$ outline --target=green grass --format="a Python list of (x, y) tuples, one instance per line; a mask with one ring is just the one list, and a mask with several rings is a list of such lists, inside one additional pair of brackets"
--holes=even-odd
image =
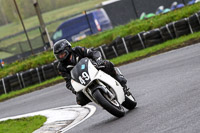
[(1, 57), (0, 55), (1, 59), (6, 58), (12, 56), (13, 56), (13, 54), (5, 52), (0, 52), (1, 54), (0, 53)]
[[(182, 47), (187, 46), (200, 41), (200, 32), (196, 32), (198, 33), (191, 34), (187, 36), (183, 36), (177, 39), (171, 40), (168, 41), (161, 44), (156, 45), (145, 49), (127, 54), (120, 56), (111, 60), (115, 65), (119, 66), (119, 65), (131, 62), (148, 57), (153, 55), (171, 50)], [(0, 101), (3, 101), (7, 99), (11, 98), (39, 89), (49, 86), (62, 81), (63, 81), (61, 76), (54, 78), (46, 81), (40, 84), (37, 84), (17, 91), (11, 92), (7, 94), (0, 95)]]
[[(23, 34), (16, 36), (6, 40), (1, 41), (0, 45), (1, 44), (0, 48), (1, 47), (7, 47), (15, 43), (27, 41), (27, 39), (25, 35), (26, 34)], [(39, 29), (38, 29), (28, 32), (29, 39), (31, 40), (39, 36), (40, 36), (40, 33)], [(42, 43), (42, 41), (39, 41), (37, 45), (42, 45), (39, 43)]]
[(33, 56), (31, 56), (27, 59), (23, 61), (18, 61), (9, 65), (5, 65), (5, 68), (1, 69), (0, 70), (0, 78), (7, 76), (5, 75), (10, 75), (14, 73), (19, 72), (23, 70), (26, 70), (30, 68), (35, 68), (36, 66), (40, 66), (44, 64), (50, 63), (51, 61), (55, 60), (55, 58), (53, 54), (49, 54), (49, 51), (45, 52), (44, 53)]
[(46, 120), (46, 117), (42, 116), (32, 116), (34, 117), (29, 117), (17, 119), (11, 120), (1, 121), (0, 124), (0, 133), (31, 133), (39, 128), (43, 125)]

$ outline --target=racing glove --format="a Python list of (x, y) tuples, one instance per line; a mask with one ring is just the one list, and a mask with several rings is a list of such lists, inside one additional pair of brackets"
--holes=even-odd
[(97, 60), (96, 62), (98, 66), (100, 66), (104, 65), (104, 61), (102, 60)]

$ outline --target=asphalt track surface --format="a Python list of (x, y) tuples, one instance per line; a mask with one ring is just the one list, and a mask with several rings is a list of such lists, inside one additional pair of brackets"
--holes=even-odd
[[(86, 133), (200, 133), (200, 57), (200, 44), (196, 44), (176, 50), (171, 51), (166, 53), (150, 57), (137, 62), (122, 66), (120, 68), (129, 82), (129, 87), (131, 87), (131, 91), (137, 100), (138, 104), (137, 108), (131, 111), (127, 111), (125, 117), (119, 119), (111, 115), (101, 108), (95, 105), (97, 109), (93, 116), (88, 119), (74, 128), (69, 130), (68, 133), (79, 133), (77, 132)], [(0, 118), (38, 111), (51, 108), (76, 104), (74, 95), (65, 89), (65, 83), (61, 83), (54, 86), (50, 87), (9, 100), (0, 103)]]

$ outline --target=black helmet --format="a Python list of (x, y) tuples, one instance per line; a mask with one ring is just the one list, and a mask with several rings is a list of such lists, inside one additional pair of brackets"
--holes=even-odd
[(62, 40), (57, 41), (54, 45), (53, 51), (55, 56), (57, 60), (62, 61), (66, 59), (67, 59), (68, 55), (69, 57), (71, 53), (71, 45), (66, 39), (62, 39)]

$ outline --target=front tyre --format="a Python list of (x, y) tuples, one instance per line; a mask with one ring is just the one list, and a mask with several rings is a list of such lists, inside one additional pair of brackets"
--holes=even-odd
[(132, 95), (131, 92), (129, 95), (125, 95), (125, 100), (122, 104), (125, 108), (131, 110), (135, 108), (137, 104), (136, 100), (135, 99)]
[(117, 117), (123, 117), (125, 114), (124, 108), (120, 105), (122, 104), (118, 104), (120, 103), (116, 100), (115, 99), (111, 100), (105, 96), (107, 94), (103, 94), (100, 90), (97, 89), (93, 94), (93, 96), (100, 105), (106, 110), (113, 115)]

